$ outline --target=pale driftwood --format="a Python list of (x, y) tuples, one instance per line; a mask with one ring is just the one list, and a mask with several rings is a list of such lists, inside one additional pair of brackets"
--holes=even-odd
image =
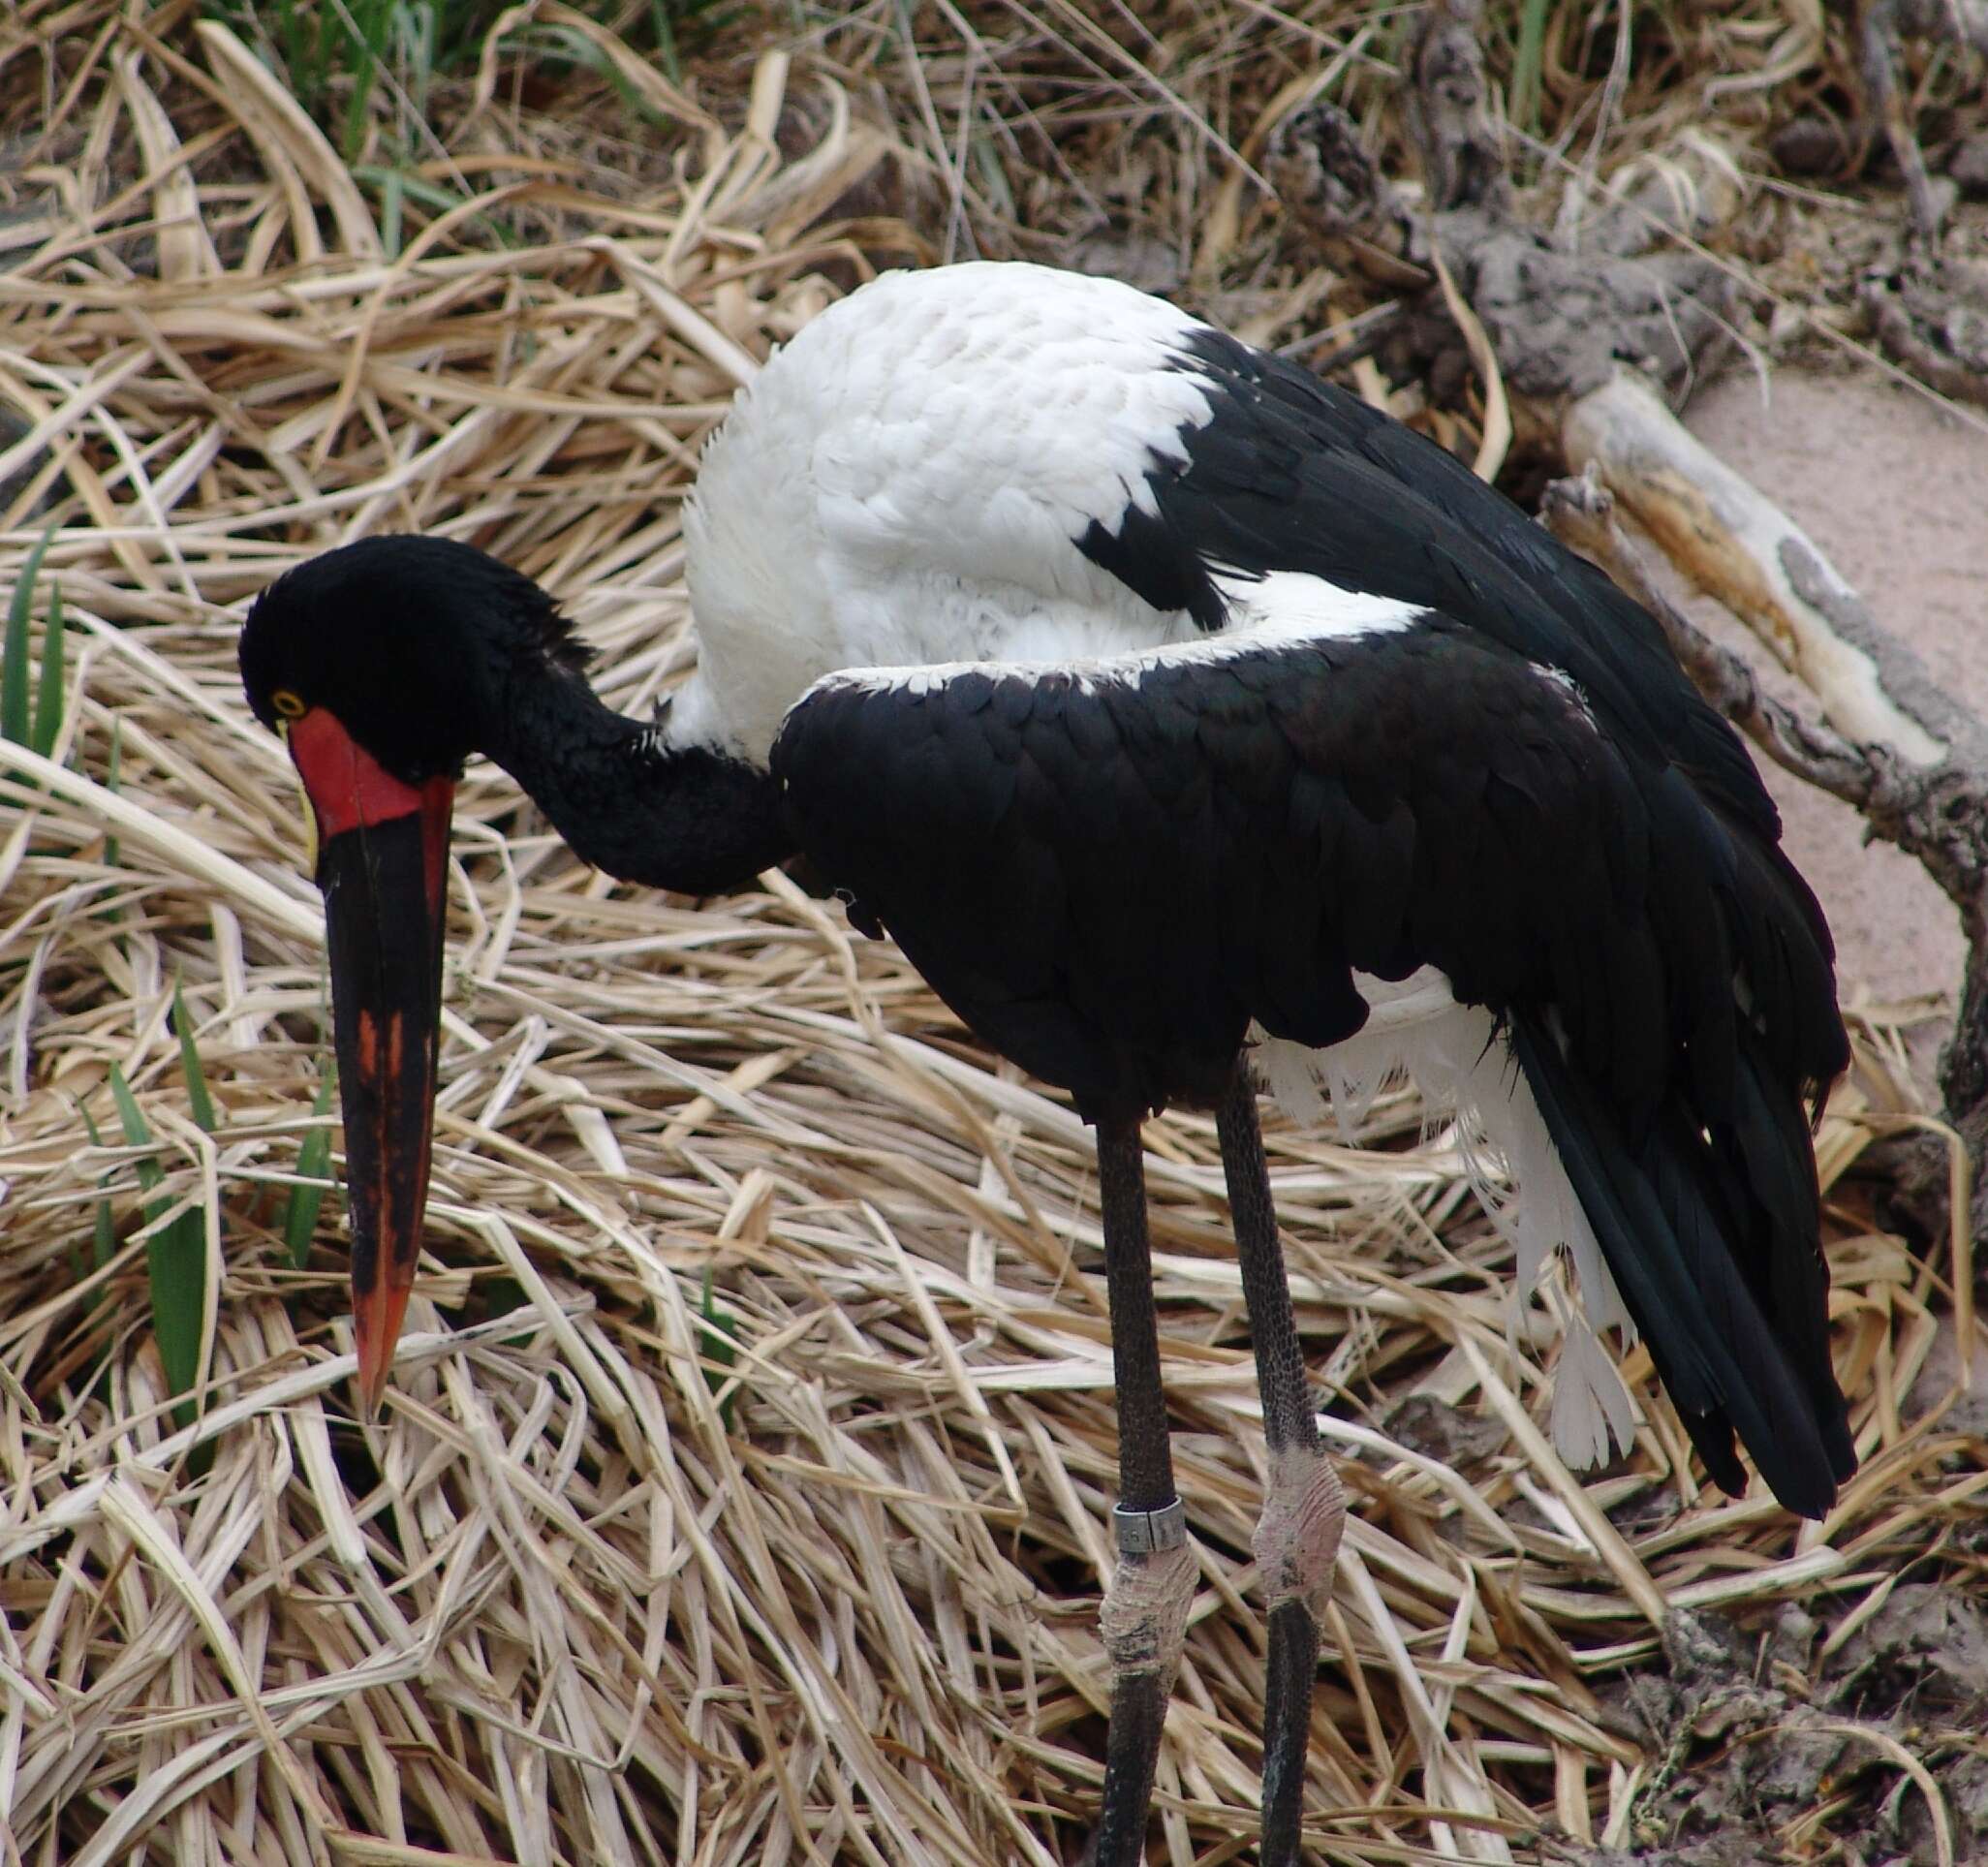
[(1870, 804), (1878, 779), (1875, 754), (1766, 693), (1752, 663), (1699, 630), (1668, 598), (1639, 545), (1626, 534), (1615, 515), (1615, 499), (1593, 471), (1550, 483), (1542, 496), (1540, 517), (1557, 536), (1605, 571), (1658, 618), (1674, 652), (1699, 687), (1777, 765), (1862, 809)]
[[(1645, 381), (1626, 370), (1568, 404), (1559, 426), (1566, 457), (1576, 472), (1593, 467), (1601, 481), (1693, 584), (1724, 602), (1815, 695), (1832, 725), (1852, 741), (1886, 743), (1912, 765), (1934, 766), (1984, 730), (1942, 695), (1913, 655), (1881, 634), (1862, 600), (1791, 518), (1688, 432)], [(1910, 705), (1892, 697), (1900, 690), (1910, 695)]]

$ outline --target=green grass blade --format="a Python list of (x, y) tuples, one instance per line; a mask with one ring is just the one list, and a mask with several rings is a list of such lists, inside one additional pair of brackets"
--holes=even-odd
[(93, 1226), (92, 1244), (92, 1270), (101, 1270), (110, 1262), (115, 1253), (115, 1223), (111, 1202), (107, 1198), (98, 1202)]
[(186, 1011), (180, 981), (175, 980), (172, 1013), (191, 1111), (194, 1119), (202, 1132), (211, 1135), (217, 1131), (218, 1123), (215, 1106), (207, 1086)]
[[(382, 197), (381, 225), (383, 242), (391, 254), (398, 252), (403, 242), (406, 203), (412, 202), (436, 214), (450, 213), (463, 204), (471, 197), (431, 182), (408, 171), (361, 163), (351, 170), (355, 178), (379, 190)], [(488, 238), (496, 246), (508, 248), (517, 245), (517, 235), (487, 215), (478, 214), (465, 223)], [(530, 342), (533, 332), (519, 332), (521, 342)]]
[[(147, 1245), (156, 1334), (171, 1393), (187, 1394), (197, 1384), (205, 1309), (205, 1223), (203, 1210), (192, 1206)], [(190, 1400), (173, 1407), (174, 1423), (182, 1428), (193, 1423), (198, 1413)]]
[[(126, 1142), (135, 1146), (149, 1144), (153, 1139), (140, 1108), (131, 1091), (120, 1068), (112, 1063), (109, 1072), (109, 1084)], [(146, 1158), (137, 1163), (137, 1170), (141, 1188), (148, 1192), (156, 1188), (163, 1176), (156, 1159)]]
[(399, 257), (403, 236), (405, 189), (405, 179), (399, 171), (388, 171), (382, 186), (381, 236), (384, 250), (388, 261)]
[(383, 67), (397, 0), (352, 0), (338, 25), (350, 62), (352, 87), (346, 109), (340, 145), (348, 166), (357, 160), (364, 145), (372, 99)]
[[(197, 1380), (204, 1312), (204, 1214), (192, 1207), (145, 1240), (155, 1333), (171, 1392), (184, 1394)], [(112, 1064), (109, 1080), (127, 1142), (135, 1146), (147, 1144), (154, 1138), (120, 1069)], [(136, 1164), (140, 1187), (149, 1192), (157, 1188), (165, 1176), (156, 1159), (146, 1158)], [(148, 1223), (166, 1211), (165, 1201), (149, 1201), (145, 1209)], [(192, 1416), (175, 1409), (175, 1418), (185, 1423)]]
[(330, 1128), (321, 1120), (328, 1113), (336, 1088), (335, 1068), (327, 1061), (312, 1111), (322, 1122), (307, 1133), (299, 1147), (295, 1172), (303, 1184), (293, 1187), (284, 1216), (283, 1233), (292, 1263), (298, 1271), (306, 1268), (312, 1240), (325, 1195), (334, 1184), (330, 1170)]
[(64, 619), (59, 588), (51, 589), (29, 742), (31, 749), (44, 758), (51, 755), (65, 713)]
[(0, 735), (18, 743), (26, 743), (28, 735), (29, 669), (29, 636), (27, 596), (31, 587), (24, 581), (16, 587), (9, 611), (4, 642), (0, 649)]
[(351, 171), (356, 178), (381, 190), (384, 198), (389, 190), (395, 190), (407, 200), (437, 213), (450, 212), (459, 207), (470, 198), (460, 192), (436, 184), (407, 171), (377, 165), (357, 165)]
[(19, 744), (29, 744), (30, 705), (29, 659), (31, 616), (34, 593), (46, 550), (56, 528), (51, 524), (29, 551), (10, 599), (4, 640), (0, 647), (0, 734)]
[[(737, 1357), (736, 1340), (739, 1330), (739, 1320), (733, 1315), (719, 1309), (715, 1303), (711, 1268), (707, 1262), (703, 1274), (699, 1314), (704, 1339), (704, 1358), (712, 1365), (705, 1368), (704, 1375), (708, 1389), (716, 1395), (726, 1384)], [(734, 1393), (721, 1401), (719, 1409), (721, 1425), (730, 1432)]]
[(1513, 122), (1534, 135), (1538, 131), (1542, 100), (1541, 80), (1543, 58), (1543, 45), (1548, 0), (1523, 0), (1519, 23), (1519, 34), (1513, 61), (1509, 113)]
[(659, 63), (671, 83), (682, 83), (682, 64), (669, 7), (662, 0), (650, 0), (648, 11), (652, 35)]

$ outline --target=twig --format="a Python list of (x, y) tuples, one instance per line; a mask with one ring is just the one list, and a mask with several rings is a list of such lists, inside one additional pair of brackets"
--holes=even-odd
[(1816, 723), (1768, 694), (1746, 659), (1705, 634), (1673, 605), (1654, 577), (1644, 555), (1614, 516), (1614, 499), (1592, 471), (1550, 482), (1542, 494), (1540, 517), (1558, 537), (1605, 571), (1658, 619), (1671, 647), (1702, 693), (1784, 769), (1863, 810), (1881, 790), (1897, 786), (1897, 767), (1882, 751), (1858, 745), (1826, 725)]

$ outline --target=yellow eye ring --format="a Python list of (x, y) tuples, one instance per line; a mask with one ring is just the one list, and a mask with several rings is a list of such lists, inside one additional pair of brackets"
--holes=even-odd
[(289, 690), (278, 690), (271, 695), (271, 702), (278, 714), (288, 721), (300, 718), (307, 709), (299, 696)]

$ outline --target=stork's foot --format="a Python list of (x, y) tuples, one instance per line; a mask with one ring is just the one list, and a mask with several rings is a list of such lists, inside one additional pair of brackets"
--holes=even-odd
[(1166, 1707), (1180, 1660), (1197, 1564), (1186, 1535), (1184, 1511), (1178, 1501), (1154, 1512), (1120, 1509), (1114, 1513), (1121, 1557), (1101, 1610), (1102, 1632), (1112, 1670), (1111, 1707), (1101, 1823), (1086, 1858), (1100, 1867), (1139, 1867)]
[(1271, 1482), (1254, 1542), (1267, 1605), (1268, 1676), (1265, 1699), (1261, 1867), (1290, 1867), (1297, 1857), (1320, 1629), (1328, 1602), (1344, 1516), (1344, 1493), (1331, 1460), (1315, 1436), (1313, 1444), (1287, 1445), (1271, 1454)]

